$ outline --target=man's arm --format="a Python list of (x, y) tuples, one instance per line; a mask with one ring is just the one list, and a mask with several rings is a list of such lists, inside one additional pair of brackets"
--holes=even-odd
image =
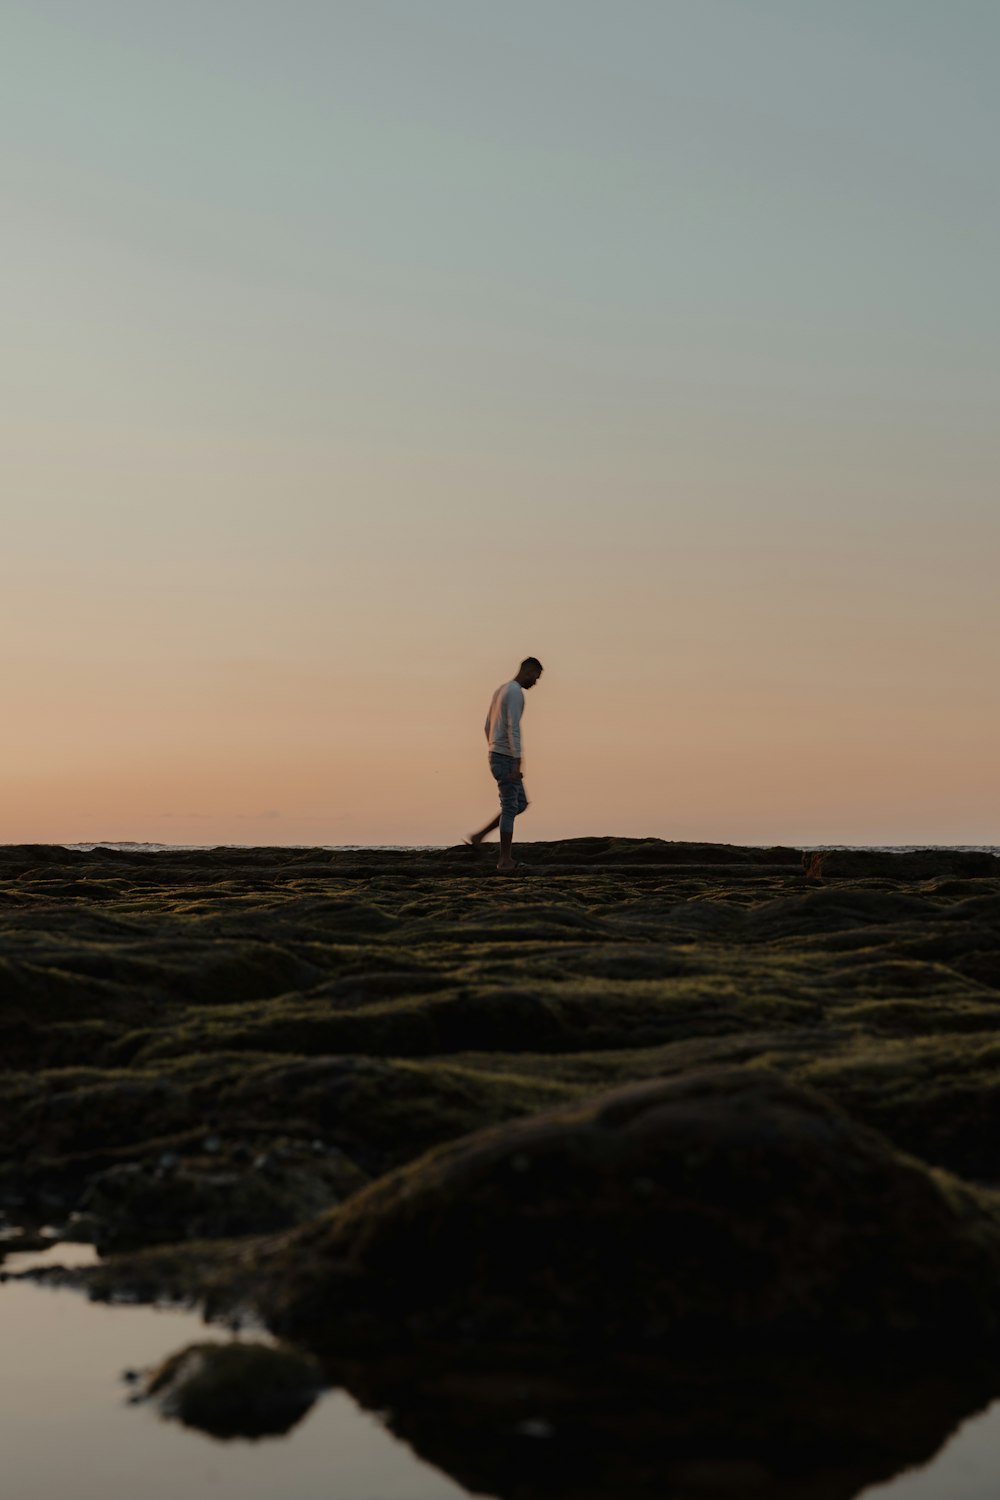
[(521, 742), (520, 723), (523, 706), (523, 697), (509, 689), (505, 706), (507, 714), (509, 737), (514, 764), (511, 774), (511, 779), (516, 780), (521, 778)]

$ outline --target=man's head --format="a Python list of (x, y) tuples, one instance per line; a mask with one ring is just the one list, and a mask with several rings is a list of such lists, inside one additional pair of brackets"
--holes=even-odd
[(522, 661), (515, 679), (523, 689), (529, 689), (534, 686), (542, 674), (543, 668), (537, 658), (530, 656)]

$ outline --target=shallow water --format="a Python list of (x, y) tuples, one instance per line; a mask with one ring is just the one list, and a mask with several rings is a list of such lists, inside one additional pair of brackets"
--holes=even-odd
[(97, 1264), (99, 1260), (95, 1247), (88, 1243), (58, 1242), (45, 1249), (10, 1253), (0, 1264), (0, 1272), (11, 1275), (48, 1267), (60, 1267), (68, 1269), (76, 1269)]
[[(451, 1500), (471, 1492), (423, 1460), (343, 1391), (327, 1392), (287, 1437), (222, 1442), (160, 1418), (152, 1407), (131, 1404), (123, 1372), (148, 1367), (193, 1341), (226, 1339), (192, 1312), (92, 1303), (77, 1292), (10, 1280), (0, 1287), (0, 1427), (2, 1431), (2, 1494), (5, 1500), (46, 1500), (64, 1493), (78, 1500), (121, 1500), (139, 1494), (146, 1500), (215, 1500), (226, 1495), (248, 1500), (418, 1500)], [(1000, 1402), (963, 1424), (928, 1465), (857, 1492), (861, 1500), (994, 1500), (1000, 1468), (1000, 1407)], [(84, 1264), (94, 1256), (91, 1247), (64, 1245), (7, 1259), (8, 1272), (54, 1264)], [(725, 1485), (717, 1496), (735, 1500), (740, 1491)], [(807, 1500), (814, 1488), (793, 1486), (795, 1497)], [(816, 1476), (816, 1495), (830, 1493), (820, 1476)]]
[(192, 1313), (143, 1307), (113, 1307), (91, 1303), (78, 1293), (10, 1281), (0, 1287), (0, 1490), (4, 1500), (49, 1500), (62, 1495), (77, 1500), (178, 1500), (224, 1500), (228, 1495), (243, 1500), (435, 1500), (450, 1500), (468, 1493), (421, 1460), (341, 1390), (325, 1394), (288, 1437), (222, 1442), (162, 1419), (150, 1407), (130, 1405), (123, 1371), (150, 1366), (191, 1342), (225, 1338)]
[(867, 1488), (862, 1493), (861, 1500), (995, 1500), (1000, 1490), (1000, 1402), (995, 1402), (988, 1410), (964, 1423), (932, 1461), (921, 1469), (906, 1471), (886, 1483)]

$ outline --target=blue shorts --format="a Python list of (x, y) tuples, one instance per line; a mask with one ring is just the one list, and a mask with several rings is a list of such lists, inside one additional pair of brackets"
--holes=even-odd
[(499, 826), (501, 833), (512, 833), (514, 828), (514, 818), (528, 807), (528, 801), (521, 779), (514, 781), (510, 779), (515, 763), (514, 758), (498, 752), (490, 752), (489, 759), (491, 773), (498, 784), (501, 810)]

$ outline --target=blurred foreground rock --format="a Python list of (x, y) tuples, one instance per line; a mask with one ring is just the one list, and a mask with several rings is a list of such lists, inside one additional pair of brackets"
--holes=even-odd
[(1000, 1199), (903, 1155), (822, 1097), (760, 1069), (710, 1069), (684, 1077), (628, 1087), (465, 1138), (383, 1178), (330, 1215), (289, 1235), (271, 1256), (261, 1300), (273, 1329), (325, 1354), (418, 1340), (660, 1352), (698, 1344), (832, 1347), (859, 1340), (981, 1346), (1000, 1326)]
[(905, 850), (847, 849), (809, 850), (802, 853), (802, 867), (807, 878), (837, 879), (890, 878), (897, 880), (926, 880), (948, 876), (971, 879), (996, 877), (1000, 872), (1000, 858), (989, 850), (955, 849), (929, 847)]
[(146, 1378), (144, 1396), (155, 1403), (163, 1415), (218, 1437), (253, 1437), (286, 1433), (311, 1407), (325, 1384), (319, 1365), (300, 1352), (256, 1342), (206, 1342), (188, 1346), (169, 1357)]

